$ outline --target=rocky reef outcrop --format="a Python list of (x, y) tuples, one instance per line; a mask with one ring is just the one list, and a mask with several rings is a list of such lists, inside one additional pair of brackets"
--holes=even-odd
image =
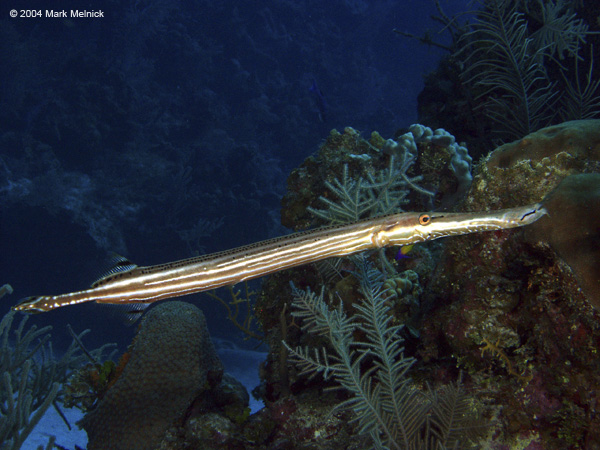
[(598, 299), (600, 248), (600, 203), (598, 199), (600, 160), (600, 120), (568, 122), (540, 130), (512, 143), (501, 146), (481, 161), (475, 170), (472, 188), (463, 205), (465, 210), (499, 209), (543, 200), (549, 214), (537, 223), (518, 232), (493, 232), (447, 240), (423, 300), (432, 307), (423, 321), (421, 345), (418, 352), (426, 368), (439, 370), (453, 360), (468, 373), (476, 388), (484, 391), (502, 411), (499, 417), (498, 448), (508, 448), (520, 441), (523, 448), (597, 448), (600, 444), (600, 423), (594, 412), (598, 407), (596, 397), (582, 394), (600, 389), (599, 365), (597, 354), (600, 341), (600, 320)]
[(107, 392), (96, 408), (83, 418), (81, 424), (88, 434), (89, 440), (88, 449), (149, 450), (157, 448), (169, 427), (182, 423), (195, 400), (204, 395), (208, 395), (221, 381), (223, 368), (210, 339), (203, 314), (197, 307), (186, 303), (176, 301), (164, 303), (150, 310), (143, 320), (130, 350), (130, 357), (121, 375)]

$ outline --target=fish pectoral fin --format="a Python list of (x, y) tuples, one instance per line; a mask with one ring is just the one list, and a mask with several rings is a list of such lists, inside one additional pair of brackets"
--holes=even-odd
[(99, 277), (96, 281), (92, 283), (91, 288), (95, 288), (103, 284), (114, 277), (114, 275), (129, 271), (138, 267), (137, 265), (133, 263), (128, 259), (120, 255), (116, 254), (110, 259), (110, 268)]

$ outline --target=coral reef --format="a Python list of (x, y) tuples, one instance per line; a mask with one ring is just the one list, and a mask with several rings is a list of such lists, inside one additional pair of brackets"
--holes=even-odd
[[(142, 260), (168, 259), (197, 251), (228, 248), (274, 232), (284, 166), (297, 164), (325, 131), (349, 121), (364, 131), (376, 124), (389, 141), (376, 132), (364, 140), (355, 128), (329, 134), (317, 156), (309, 158), (289, 177), (282, 222), (291, 228), (306, 228), (336, 219), (327, 207), (341, 204), (343, 195), (357, 194), (353, 218), (397, 208), (440, 211), (455, 208), (469, 187), (472, 167), (465, 146), (438, 129), (443, 126), (484, 155), (500, 137), (520, 137), (540, 124), (598, 113), (598, 65), (591, 62), (599, 37), (585, 33), (597, 25), (598, 1), (485, 0), (468, 25), (447, 17), (454, 39), (443, 77), (431, 76), (437, 91), (422, 96), (429, 115), (419, 119), (439, 130), (411, 127), (392, 134), (398, 124), (411, 123), (412, 109), (407, 93), (416, 93), (425, 52), (389, 55), (390, 22), (429, 17), (425, 1), (412, 9), (399, 2), (336, 1), (330, 2), (174, 2), (152, 1), (110, 2), (111, 14), (85, 30), (70, 21), (17, 21), (1, 17), (0, 46), (7, 63), (0, 65), (0, 204), (13, 250), (5, 259), (5, 269), (33, 273), (50, 258), (39, 257), (39, 240), (50, 229), (63, 238), (47, 240), (69, 263), (85, 237), (100, 248), (135, 254)], [(595, 448), (598, 441), (595, 396), (581, 394), (598, 391), (597, 240), (597, 183), (598, 161), (597, 122), (579, 122), (541, 131), (495, 153), (479, 165), (469, 196), (458, 208), (491, 209), (545, 200), (551, 215), (531, 229), (449, 239), (416, 247), (406, 258), (395, 257), (393, 249), (365, 255), (385, 275), (391, 290), (389, 322), (404, 340), (405, 358), (418, 358), (409, 375), (424, 393), (426, 381), (450, 383), (463, 368), (465, 387), (488, 396), (504, 408), (497, 431), (500, 440), (511, 434), (534, 447)], [(349, 392), (323, 392), (324, 382), (298, 377), (281, 342), (328, 348), (327, 338), (302, 331), (301, 318), (292, 316), (291, 279), (298, 288), (321, 292), (329, 308), (340, 306), (346, 317), (357, 317), (355, 305), (364, 301), (353, 260), (344, 259), (334, 264), (313, 265), (270, 276), (258, 296), (256, 313), (270, 350), (260, 391), (268, 407), (249, 418), (242, 391), (208, 354), (214, 375), (204, 374), (197, 351), (210, 353), (205, 331), (192, 331), (189, 338), (164, 338), (200, 315), (195, 310), (135, 342), (120, 364), (92, 364), (82, 371), (77, 392), (85, 393), (92, 448), (127, 446), (130, 438), (119, 435), (104, 446), (101, 427), (124, 427), (160, 448), (367, 448), (369, 439), (358, 434), (351, 409), (328, 416), (331, 405), (349, 400)], [(252, 329), (251, 296), (235, 292), (226, 312), (245, 332)], [(11, 370), (10, 388), (15, 394), (25, 377), (52, 384), (53, 378), (32, 363), (21, 379)], [(153, 402), (175, 379), (183, 390)], [(351, 340), (365, 342), (365, 326), (354, 329)], [(205, 231), (221, 226), (220, 239), (207, 239)], [(353, 33), (352, 50), (338, 22)], [(168, 411), (161, 405), (164, 398), (180, 403)], [(20, 255), (38, 255), (26, 262)], [(504, 33), (511, 42), (498, 43)]]
[[(431, 449), (433, 443), (471, 445), (463, 432), (478, 440), (488, 430), (489, 447), (499, 449), (528, 443), (545, 449), (582, 448), (599, 441), (595, 398), (578, 394), (600, 387), (596, 355), (600, 334), (598, 314), (591, 302), (595, 272), (585, 258), (594, 258), (595, 245), (584, 245), (596, 237), (596, 215), (589, 214), (576, 231), (568, 218), (583, 215), (583, 208), (597, 205), (598, 121), (576, 121), (545, 129), (499, 148), (477, 166), (468, 195), (458, 207), (469, 210), (496, 209), (536, 202), (544, 198), (550, 214), (534, 226), (518, 231), (499, 231), (419, 245), (401, 258), (392, 250), (371, 252), (359, 258), (345, 258), (334, 264), (310, 265), (271, 275), (258, 293), (233, 291), (230, 315), (237, 320), (236, 305), (244, 306), (244, 313), (258, 319), (270, 352), (261, 370), (262, 385), (255, 391), (265, 402), (265, 408), (251, 417), (247, 408), (248, 395), (235, 380), (223, 375), (197, 308), (180, 302), (164, 303), (149, 311), (123, 363), (90, 366), (85, 371), (83, 390), (95, 383), (98, 402), (81, 422), (90, 435), (89, 448), (183, 450), (187, 448), (222, 449), (292, 449), (385, 447)], [(331, 133), (317, 157), (310, 158), (291, 175), (283, 216), (296, 226), (373, 214), (390, 204), (418, 210), (430, 204), (454, 204), (462, 191), (454, 153), (448, 148), (456, 143), (448, 134), (414, 126), (409, 133), (388, 142), (375, 133), (366, 142), (354, 129)], [(429, 184), (440, 170), (433, 199), (417, 189)], [(255, 293), (258, 298), (254, 311), (245, 311)], [(485, 426), (493, 413), (498, 416), (490, 431)], [(436, 192), (451, 185), (450, 194)], [(303, 291), (290, 289), (290, 280)], [(460, 410), (460, 419), (447, 413)], [(382, 189), (394, 189), (391, 196)]]
[[(362, 257), (355, 257), (356, 268), (355, 275), (359, 280), (361, 299), (355, 306), (356, 313), (350, 318), (344, 313), (341, 301), (338, 308), (330, 309), (323, 297), (323, 289), (318, 296), (310, 291), (300, 291), (294, 288), (293, 316), (302, 320), (302, 329), (308, 333), (323, 337), (335, 353), (331, 356), (325, 348), (288, 348), (292, 359), (300, 369), (299, 376), (307, 375), (311, 378), (319, 374), (326, 380), (333, 380), (350, 393), (350, 398), (336, 405), (333, 411), (351, 409), (356, 416), (352, 421), (358, 423), (358, 433), (370, 436), (375, 448), (469, 448), (471, 443), (482, 437), (481, 432), (485, 427), (480, 424), (471, 400), (459, 385), (449, 386), (436, 392), (423, 392), (415, 388), (411, 382), (408, 374), (415, 360), (404, 356), (403, 342), (399, 332), (403, 325), (392, 325), (391, 307), (387, 290), (383, 289), (383, 274), (371, 266)], [(354, 335), (365, 335), (364, 339), (356, 340)]]
[(542, 127), (568, 120), (597, 118), (600, 104), (599, 66), (594, 63), (595, 50), (600, 43), (600, 37), (595, 30), (598, 14), (597, 5), (590, 2), (513, 0), (492, 0), (483, 2), (473, 21), (465, 24), (458, 16), (450, 17), (439, 11), (440, 20), (451, 33), (452, 43), (446, 48), (451, 54), (440, 62), (438, 69), (427, 77), (425, 88), (419, 96), (419, 121), (446, 127), (468, 141), (473, 157), (485, 156), (500, 139), (509, 140), (519, 138)]
[(58, 380), (50, 380), (50, 387), (40, 379), (45, 374), (39, 370), (31, 370), (35, 363), (33, 357), (49, 341), (51, 326), (38, 329), (34, 325), (25, 332), (24, 328), (28, 318), (24, 317), (16, 330), (14, 345), (8, 339), (15, 313), (10, 311), (0, 322), (0, 372), (2, 376), (0, 394), (0, 449), (5, 450), (18, 450), (57, 396), (59, 388)]
[(535, 437), (532, 442), (544, 449), (575, 448), (595, 448), (600, 442), (598, 418), (592, 413), (598, 406), (595, 397), (583, 396), (577, 393), (595, 391), (600, 387), (599, 366), (597, 355), (600, 338), (599, 316), (593, 305), (597, 304), (597, 269), (584, 258), (598, 259), (597, 234), (597, 175), (585, 174), (598, 171), (599, 120), (569, 122), (539, 131), (495, 150), (476, 167), (471, 191), (463, 203), (465, 208), (475, 210), (482, 207), (501, 208), (546, 199), (550, 214), (535, 225), (518, 233), (495, 232), (446, 242), (435, 273), (422, 301), (432, 306), (421, 327), (421, 341), (418, 352), (428, 376), (441, 377), (452, 359), (456, 359), (479, 388), (485, 388), (502, 408), (498, 441), (508, 444), (511, 438)]
[(600, 311), (600, 248), (600, 185), (600, 174), (594, 173), (567, 176), (549, 195), (544, 203), (551, 217), (527, 232), (530, 241), (540, 241), (547, 242), (570, 267), (589, 301)]
[[(597, 216), (596, 177), (592, 175), (567, 181), (568, 176), (582, 174), (592, 174), (600, 171), (600, 120), (581, 120), (567, 122), (540, 130), (512, 143), (503, 145), (494, 151), (480, 164), (471, 195), (465, 200), (465, 206), (476, 210), (486, 204), (498, 208), (537, 201), (547, 196), (548, 216), (525, 232), (531, 241), (541, 240), (551, 245), (570, 266), (587, 291), (589, 300), (599, 305), (597, 286), (598, 276), (594, 264), (590, 264), (599, 254), (596, 246), (588, 244), (597, 240), (596, 220)], [(577, 235), (581, 241), (576, 243)], [(552, 194), (555, 188), (560, 190)], [(574, 217), (580, 218), (573, 222)]]
[[(19, 325), (13, 331), (12, 326), (16, 312), (10, 311), (0, 321), (0, 372), (2, 376), (0, 394), (0, 450), (18, 450), (49, 407), (53, 405), (57, 408), (55, 401), (62, 401), (65, 393), (59, 389), (71, 373), (85, 362), (88, 357), (100, 357), (115, 344), (107, 344), (86, 354), (80, 345), (81, 338), (90, 331), (88, 329), (77, 335), (73, 333), (74, 339), (61, 358), (55, 359), (50, 340), (51, 325), (39, 329), (34, 325), (26, 329), (28, 317), (23, 317)], [(11, 291), (10, 285), (4, 285), (0, 290), (0, 296)], [(46, 448), (52, 448), (54, 444), (53, 437)], [(9, 332), (14, 331), (14, 339), (9, 339)]]
[(210, 339), (203, 313), (196, 307), (188, 303), (173, 301), (156, 306), (147, 313), (133, 342), (117, 365), (109, 361), (84, 367), (69, 380), (73, 399), (87, 413), (79, 423), (89, 434), (88, 449), (141, 449), (182, 450), (191, 448), (216, 449), (242, 448), (245, 441), (240, 429), (249, 417), (249, 396), (242, 384), (227, 374), (223, 374), (223, 368)]
[[(368, 255), (368, 259), (386, 273), (386, 286), (398, 297), (388, 313), (394, 324), (406, 323), (401, 335), (405, 338), (405, 354), (416, 358), (410, 377), (418, 383), (448, 383), (457, 378), (458, 368), (463, 370), (467, 387), (483, 394), (478, 398), (497, 411), (498, 419), (490, 432), (489, 447), (499, 449), (524, 447), (549, 449), (570, 448), (593, 448), (599, 441), (597, 420), (593, 412), (597, 407), (595, 396), (582, 397), (578, 392), (596, 391), (600, 385), (597, 355), (600, 336), (598, 313), (592, 305), (593, 295), (579, 279), (595, 280), (597, 268), (583, 257), (597, 259), (596, 181), (598, 169), (599, 121), (590, 120), (568, 122), (538, 131), (494, 151), (475, 168), (471, 189), (458, 208), (468, 210), (499, 209), (545, 200), (551, 213), (532, 226), (519, 231), (498, 231), (416, 246), (407, 257), (394, 261), (394, 253)], [(354, 274), (357, 266), (349, 259), (329, 267), (307, 266), (271, 276), (263, 285), (256, 310), (271, 350), (262, 372), (263, 384), (259, 392), (267, 402), (267, 411), (288, 401), (298, 411), (317, 398), (332, 405), (349, 399), (345, 396), (324, 397), (321, 390), (335, 385), (301, 377), (288, 366), (288, 357), (279, 344), (283, 337), (291, 345), (333, 349), (326, 338), (307, 333), (302, 318), (291, 316), (289, 281), (302, 288), (323, 289), (322, 300), (350, 318), (364, 301)], [(371, 159), (346, 157), (351, 131), (331, 135), (322, 147), (317, 163), (310, 159), (290, 177), (290, 190), (285, 205), (296, 211), (300, 203), (317, 205), (316, 193), (338, 202), (320, 181), (322, 167), (335, 167), (339, 157), (350, 171), (359, 167), (377, 167), (378, 153), (370, 153)], [(428, 146), (417, 142), (424, 167), (433, 159)], [(331, 436), (330, 449), (344, 446), (341, 436)], [(386, 141), (373, 139), (368, 143), (382, 149)], [(354, 330), (353, 339), (364, 339), (364, 331)], [(288, 214), (287, 218), (296, 217), (302, 224), (307, 216)], [(265, 412), (250, 419), (250, 424), (260, 420)], [(408, 207), (420, 201), (412, 196)], [(584, 204), (592, 209), (583, 213)], [(272, 435), (280, 428), (275, 424)], [(311, 192), (313, 186), (323, 189)], [(416, 169), (411, 176), (421, 175)], [(302, 354), (314, 358), (315, 353)]]
[(452, 205), (466, 189), (470, 182), (470, 158), (464, 146), (459, 146), (453, 137), (436, 130), (437, 134), (427, 127), (412, 125), (411, 131), (397, 138), (385, 140), (379, 133), (373, 132), (369, 140), (363, 139), (358, 131), (347, 126), (343, 133), (332, 130), (316, 156), (309, 156), (297, 169), (293, 170), (287, 181), (288, 190), (282, 201), (281, 223), (291, 229), (304, 229), (312, 226), (330, 223), (331, 218), (315, 213), (325, 206), (331, 207), (331, 203), (338, 203), (347, 210), (344, 204), (344, 195), (349, 200), (357, 199), (353, 208), (361, 213), (346, 215), (345, 220), (355, 220), (373, 214), (390, 213), (390, 202), (397, 210), (420, 210)]
[(223, 369), (210, 340), (202, 312), (192, 305), (175, 301), (162, 304), (151, 310), (145, 316), (130, 350), (131, 356), (121, 375), (108, 390), (95, 409), (87, 414), (79, 423), (89, 435), (88, 449), (125, 449), (130, 450), (155, 449), (160, 443), (167, 429), (183, 421), (194, 400), (204, 392), (219, 384)]
[[(230, 449), (354, 449), (375, 447), (432, 449), (433, 443), (471, 445), (467, 437), (479, 439), (488, 430), (488, 447), (502, 449), (526, 444), (550, 450), (562, 448), (588, 448), (599, 441), (595, 398), (579, 394), (600, 388), (600, 372), (596, 356), (600, 339), (599, 314), (592, 305), (593, 297), (583, 281), (597, 276), (580, 249), (593, 253), (597, 247), (585, 244), (596, 238), (597, 182), (599, 136), (597, 121), (576, 121), (545, 129), (499, 148), (477, 166), (468, 195), (458, 207), (465, 210), (496, 209), (536, 202), (544, 198), (550, 214), (535, 225), (519, 231), (498, 231), (419, 245), (401, 258), (392, 250), (370, 252), (358, 258), (343, 258), (337, 263), (305, 266), (271, 275), (256, 294), (234, 292), (230, 313), (235, 319), (235, 304), (247, 307), (250, 296), (258, 296), (254, 311), (242, 311), (258, 319), (270, 352), (261, 370), (262, 385), (254, 392), (266, 402), (264, 410), (249, 416), (246, 392), (231, 378), (223, 375), (197, 308), (177, 301), (157, 305), (146, 317), (115, 382), (113, 364), (97, 365), (86, 373), (106, 391), (82, 422), (90, 436), (89, 448)], [(366, 142), (352, 129), (331, 133), (317, 157), (308, 159), (291, 177), (283, 215), (295, 225), (351, 217), (364, 206), (364, 215), (376, 212), (394, 196), (363, 194), (392, 186), (400, 192), (396, 205), (418, 209), (432, 201), (440, 205), (462, 192), (449, 147), (455, 140), (442, 132), (413, 127), (411, 134), (388, 142), (375, 133)], [(441, 168), (437, 187), (453, 186), (452, 195), (422, 196), (418, 189)], [(573, 232), (568, 219), (593, 206), (592, 212)], [(380, 174), (397, 174), (404, 174), (410, 183), (386, 184)], [(489, 430), (487, 425), (492, 415), (498, 417)], [(411, 164), (394, 164), (396, 157)]]
[[(466, 147), (457, 143), (456, 138), (444, 129), (436, 129), (435, 131), (428, 127), (418, 124), (414, 124), (409, 127), (408, 132), (398, 137), (396, 143), (390, 139), (385, 144), (392, 143), (383, 147), (384, 152), (396, 154), (406, 152), (410, 152), (416, 159), (419, 151), (417, 144), (433, 145), (439, 152), (442, 148), (451, 155), (449, 169), (455, 174), (458, 184), (455, 195), (459, 197), (463, 196), (468, 189), (472, 181), (471, 170), (472, 159), (470, 156)], [(422, 166), (423, 172), (427, 172)], [(428, 158), (421, 158), (422, 161)], [(421, 151), (425, 150), (421, 147)]]
[[(455, 139), (445, 132), (414, 125), (408, 133), (393, 140), (385, 140), (375, 132), (367, 142), (352, 128), (346, 128), (343, 134), (334, 130), (322, 146), (317, 156), (308, 158), (288, 179), (288, 191), (283, 203), (282, 220), (296, 229), (307, 224), (356, 219), (355, 211), (362, 210), (364, 215), (381, 213), (390, 198), (385, 195), (368, 195), (363, 192), (377, 189), (370, 176), (374, 179), (383, 171), (391, 172), (394, 158), (411, 163), (398, 165), (412, 182), (399, 187), (408, 191), (395, 207), (415, 210), (454, 204), (460, 196), (460, 178), (470, 179), (470, 162), (464, 148), (457, 150)], [(290, 347), (305, 346), (331, 349), (337, 356), (336, 344), (332, 344), (325, 335), (312, 335), (306, 328), (311, 321), (308, 313), (299, 318), (290, 301), (295, 297), (287, 284), (291, 281), (300, 288), (323, 289), (319, 297), (324, 308), (336, 308), (329, 314), (362, 324), (350, 334), (359, 347), (366, 344), (365, 331), (367, 318), (356, 311), (366, 301), (356, 274), (359, 268), (354, 258), (344, 258), (336, 263), (311, 265), (272, 275), (265, 282), (255, 310), (270, 346), (270, 353), (262, 369), (263, 384), (257, 391), (266, 402), (266, 412), (291, 404), (294, 412), (285, 423), (276, 423), (266, 442), (280, 442), (278, 436), (282, 427), (297, 427), (302, 423), (297, 417), (309, 404), (314, 411), (322, 412), (345, 400), (349, 404), (364, 405), (365, 396), (355, 396), (357, 389), (343, 383), (350, 393), (325, 395), (326, 389), (336, 386), (331, 377), (341, 362), (336, 361), (329, 369), (322, 368), (330, 379), (325, 383), (316, 379), (307, 379), (289, 365), (289, 354), (281, 344), (283, 338)], [(389, 324), (394, 330), (394, 345), (399, 345), (403, 336), (414, 338), (420, 334), (415, 325), (422, 313), (421, 294), (432, 273), (432, 251), (418, 246), (408, 257), (395, 261), (395, 251), (369, 253), (367, 257), (387, 279), (386, 308)], [(348, 448), (347, 434), (364, 447), (368, 445), (361, 431), (367, 432), (370, 425), (363, 427), (373, 417), (360, 416), (366, 411), (339, 411), (330, 416), (337, 421), (344, 416), (361, 421), (358, 426), (345, 428), (343, 433), (313, 435), (312, 430), (327, 426), (319, 422), (317, 413), (310, 427), (295, 432), (300, 438), (288, 448), (304, 448), (312, 442), (319, 448)], [(370, 439), (382, 439), (393, 447), (402, 434), (396, 427), (402, 422), (402, 417), (396, 416), (388, 425), (389, 434), (380, 435), (375, 426)], [(377, 363), (370, 365), (376, 357), (374, 353), (354, 366), (357, 371), (364, 365), (365, 373), (373, 374)], [(295, 349), (296, 358), (308, 357), (300, 368), (309, 368), (310, 360), (319, 365), (315, 354)], [(365, 401), (377, 409), (381, 399), (375, 395)], [(413, 400), (428, 392), (417, 389), (408, 396)], [(435, 193), (434, 197), (422, 194), (420, 187), (429, 188)], [(251, 419), (250, 423), (264, 420), (265, 411)], [(405, 406), (417, 415), (410, 400)], [(456, 372), (443, 383), (457, 380)], [(415, 343), (406, 341), (413, 352)], [(331, 336), (341, 334), (333, 330)]]

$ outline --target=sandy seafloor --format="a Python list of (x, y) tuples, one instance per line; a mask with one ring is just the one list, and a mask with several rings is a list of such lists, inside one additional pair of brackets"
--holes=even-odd
[[(70, 431), (67, 426), (54, 408), (51, 407), (21, 448), (25, 450), (34, 450), (41, 445), (46, 446), (51, 435), (56, 436), (56, 444), (68, 449), (73, 450), (78, 446), (86, 449), (87, 441), (87, 435), (85, 431), (78, 428), (75, 424), (84, 414), (76, 408), (62, 410), (72, 425)], [(266, 359), (266, 353), (241, 349), (232, 345), (228, 347), (219, 346), (218, 353), (225, 367), (225, 371), (233, 376), (244, 385), (249, 392), (259, 384), (258, 369), (259, 364)], [(253, 412), (257, 411), (264, 405), (250, 395), (250, 406)]]

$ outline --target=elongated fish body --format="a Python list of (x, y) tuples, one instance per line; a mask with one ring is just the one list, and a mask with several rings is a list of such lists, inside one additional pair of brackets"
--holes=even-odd
[(97, 281), (90, 289), (54, 296), (37, 296), (24, 298), (14, 309), (26, 312), (43, 312), (65, 306), (94, 301), (99, 303), (116, 304), (146, 304), (164, 299), (196, 293), (260, 277), (274, 272), (333, 257), (344, 256), (371, 249), (393, 246), (404, 246), (448, 236), (519, 227), (533, 223), (547, 212), (540, 204), (489, 212), (465, 213), (402, 213), (364, 220), (349, 224), (322, 228), (264, 241), (230, 250), (159, 265), (142, 267), (134, 266), (128, 270), (111, 274)]

